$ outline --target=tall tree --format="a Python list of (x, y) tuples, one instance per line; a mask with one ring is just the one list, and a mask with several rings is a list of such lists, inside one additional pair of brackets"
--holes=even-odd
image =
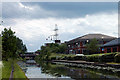
[(89, 54), (93, 54), (100, 51), (99, 50), (98, 42), (95, 38), (91, 40), (89, 44), (85, 45), (87, 46), (87, 51), (88, 49)]
[(17, 48), (17, 52), (18, 54), (23, 53), (25, 53), (27, 50), (26, 45), (24, 45), (22, 40), (17, 37), (17, 43), (16, 44)]
[(15, 32), (13, 32), (10, 28), (8, 29), (5, 28), (3, 32), (2, 30), (2, 51), (3, 55), (2, 53), (2, 58), (6, 60), (9, 58), (16, 58), (18, 54), (23, 53), (25, 53), (27, 50), (26, 46), (24, 45), (22, 40), (15, 36)]
[(3, 32), (2, 30), (2, 47), (3, 51), (2, 54), (3, 52), (2, 56), (4, 56), (2, 58), (6, 60), (11, 57), (12, 58), (13, 58), (17, 55), (15, 54), (17, 49), (16, 42), (18, 41), (16, 39), (15, 32), (13, 32), (10, 28), (8, 29), (5, 28)]

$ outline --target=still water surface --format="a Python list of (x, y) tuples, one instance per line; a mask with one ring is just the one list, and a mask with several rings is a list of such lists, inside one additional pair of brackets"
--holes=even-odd
[[(45, 62), (40, 62), (39, 65), (32, 65), (24, 66), (24, 69), (22, 70), (24, 70), (27, 77), (30, 78), (62, 78), (66, 79), (64, 78), (71, 80), (69, 79), (73, 80), (77, 80), (78, 78), (78, 80), (82, 78), (93, 78), (97, 80), (99, 77), (99, 79), (103, 78), (101, 79), (105, 78), (105, 79), (107, 78), (109, 80), (120, 80), (120, 76), (119, 78), (118, 74), (111, 73), (107, 72), (93, 71), (95, 70), (86, 69), (74, 67), (70, 67), (58, 64), (47, 63)], [(21, 66), (22, 67), (23, 69), (23, 66)]]

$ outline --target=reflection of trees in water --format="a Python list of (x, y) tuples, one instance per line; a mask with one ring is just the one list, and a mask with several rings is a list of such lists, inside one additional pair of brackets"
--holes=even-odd
[(95, 74), (90, 73), (87, 71), (83, 69), (78, 69), (66, 67), (67, 66), (54, 64), (44, 62), (40, 62), (40, 66), (43, 74), (44, 73), (49, 74), (57, 77), (66, 76), (68, 76), (72, 78), (72, 79), (83, 78), (98, 78), (99, 76)]

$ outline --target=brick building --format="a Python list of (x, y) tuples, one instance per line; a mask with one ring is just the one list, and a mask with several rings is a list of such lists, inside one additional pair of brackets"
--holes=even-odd
[(67, 50), (66, 53), (71, 54), (83, 54), (87, 52), (86, 47), (87, 42), (89, 44), (92, 39), (96, 38), (98, 42), (99, 45), (102, 45), (112, 40), (116, 39), (116, 37), (112, 37), (107, 35), (99, 34), (88, 34), (83, 36), (82, 36), (71, 40), (66, 42), (67, 46)]
[(120, 38), (116, 38), (118, 39), (115, 39), (101, 46), (101, 52), (107, 53), (114, 52), (120, 52)]

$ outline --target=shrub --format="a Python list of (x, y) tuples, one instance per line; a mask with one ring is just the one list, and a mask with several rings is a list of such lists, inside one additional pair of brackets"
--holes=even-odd
[(99, 60), (101, 56), (97, 55), (89, 55), (84, 57), (81, 59), (88, 61), (95, 62), (99, 62)]
[(56, 60), (56, 57), (51, 57), (51, 60)]
[(120, 64), (120, 52), (118, 55), (117, 53), (114, 57), (114, 61), (118, 63), (119, 62)]
[(114, 60), (114, 56), (118, 53), (105, 53), (103, 54), (99, 54), (87, 55), (83, 57), (82, 56), (82, 60), (94, 62), (113, 62)]
[(101, 56), (100, 58), (100, 62), (114, 62), (114, 56), (118, 53), (109, 53), (111, 54), (106, 54)]
[(82, 56), (76, 56), (72, 58), (75, 60), (81, 60), (82, 58)]

